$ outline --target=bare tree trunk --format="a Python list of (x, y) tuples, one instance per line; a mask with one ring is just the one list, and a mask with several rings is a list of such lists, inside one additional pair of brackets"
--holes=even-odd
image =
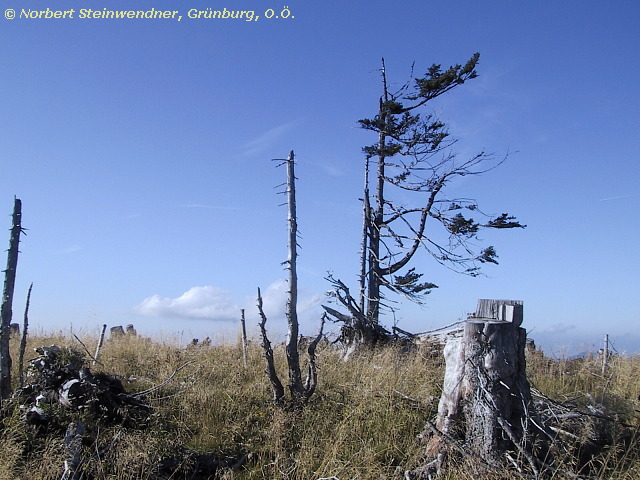
[(21, 389), (24, 385), (24, 356), (26, 349), (26, 345), (28, 333), (28, 314), (33, 283), (31, 283), (28, 292), (26, 302), (23, 324), (23, 332), (20, 345), (19, 354), (19, 385)]
[[(381, 276), (380, 253), (381, 232), (384, 222), (385, 199), (384, 188), (386, 179), (385, 172), (385, 163), (386, 157), (385, 150), (387, 139), (384, 129), (380, 129), (377, 148), (378, 152), (376, 180), (376, 204), (375, 213), (371, 228), (369, 240), (369, 260), (368, 299), (367, 320), (376, 326), (379, 322), (381, 294), (380, 289), (382, 280)], [(388, 114), (387, 109), (384, 104), (389, 100), (385, 62), (383, 57), (382, 63), (383, 95), (379, 101), (379, 121), (381, 125), (386, 125)]]
[(247, 367), (247, 338), (246, 329), (245, 314), (245, 310), (241, 308), (241, 337), (242, 347), (243, 365), (246, 370)]
[(15, 286), (16, 273), (19, 249), (18, 251), (20, 235), (22, 233), (21, 220), (21, 203), (20, 199), (15, 198), (10, 239), (10, 244), (8, 253), (7, 268), (5, 272), (5, 279), (1, 312), (0, 339), (0, 398), (5, 399), (11, 395), (11, 368), (12, 362), (9, 350), (10, 328), (12, 316), (12, 305)]
[(370, 160), (368, 156), (365, 157), (365, 169), (363, 199), (363, 227), (361, 245), (360, 272), (360, 276), (359, 280), (360, 284), (359, 301), (359, 307), (361, 312), (365, 312), (365, 301), (367, 278), (367, 260), (369, 253), (369, 240), (371, 219), (371, 215), (369, 185), (369, 168)]
[(305, 393), (302, 379), (298, 349), (299, 326), (297, 314), (297, 236), (298, 232), (297, 223), (295, 182), (295, 167), (294, 152), (291, 151), (286, 161), (287, 169), (287, 193), (288, 215), (288, 260), (287, 260), (289, 275), (288, 279), (289, 285), (288, 298), (286, 306), (286, 314), (288, 325), (288, 330), (286, 348), (290, 382), (289, 387), (294, 400), (302, 400)]
[[(376, 204), (374, 217), (371, 223), (371, 227), (369, 237), (369, 268), (367, 297), (368, 301), (367, 313), (366, 317), (372, 323), (376, 325), (379, 321), (380, 297), (381, 276), (380, 273), (380, 252), (381, 230), (384, 220), (384, 187), (385, 157), (380, 154), (378, 158), (377, 171)], [(385, 137), (383, 133), (380, 133), (379, 148), (383, 147), (385, 143)], [(384, 114), (381, 107), (381, 114)], [(385, 116), (382, 115), (384, 121)]]

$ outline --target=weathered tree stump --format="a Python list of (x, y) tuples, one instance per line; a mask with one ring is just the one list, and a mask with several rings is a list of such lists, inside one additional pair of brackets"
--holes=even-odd
[(526, 330), (520, 327), (522, 320), (522, 302), (499, 300), (480, 300), (476, 314), (468, 318), (461, 333), (449, 339), (444, 350), (446, 365), (443, 391), (439, 404), (436, 422), (428, 424), (423, 437), (427, 442), (425, 459), (429, 462), (422, 468), (414, 472), (419, 476), (435, 469), (441, 469), (448, 453), (454, 450), (466, 456), (474, 456), (488, 467), (501, 467), (505, 453), (514, 452), (537, 476), (539, 467), (532, 450), (534, 438), (539, 432), (533, 424), (533, 404), (526, 374), (525, 350), (526, 344)]
[(110, 328), (110, 338), (114, 339), (115, 338), (119, 338), (124, 336), (125, 332), (122, 326), (115, 326)]

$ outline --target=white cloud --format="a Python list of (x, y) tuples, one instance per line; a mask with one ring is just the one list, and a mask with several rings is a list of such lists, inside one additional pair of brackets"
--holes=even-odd
[[(265, 289), (261, 289), (261, 294), (263, 301), (263, 309), (267, 317), (283, 317), (285, 313), (287, 282), (283, 279), (275, 281)], [(246, 303), (249, 305), (255, 305), (257, 301), (247, 298)]]
[(191, 288), (177, 298), (163, 298), (158, 295), (154, 295), (145, 299), (138, 305), (133, 308), (135, 312), (142, 315), (154, 317), (176, 317), (188, 319), (207, 319), (221, 321), (235, 320), (239, 317), (240, 308), (230, 297), (229, 292), (214, 286), (197, 286)]
[[(266, 289), (261, 291), (263, 302), (263, 309), (268, 319), (272, 317), (275, 319), (285, 317), (288, 287), (288, 281), (284, 279), (279, 279), (269, 285)], [(321, 294), (311, 294), (299, 290), (298, 294), (297, 313), (303, 314), (313, 309), (319, 305), (323, 298)], [(257, 311), (256, 302), (256, 297), (246, 299), (246, 304)]]
[[(150, 317), (171, 317), (187, 319), (201, 319), (217, 321), (234, 321), (240, 319), (240, 309), (245, 308), (248, 321), (256, 321), (258, 316), (256, 304), (257, 295), (247, 296), (242, 305), (235, 302), (229, 292), (214, 286), (197, 286), (191, 288), (178, 297), (170, 298), (154, 295), (147, 298), (133, 308), (135, 313)], [(281, 322), (285, 317), (288, 283), (285, 279), (279, 279), (270, 284), (266, 289), (262, 289), (263, 309), (270, 324), (274, 322)], [(323, 296), (319, 294), (311, 294), (299, 291), (298, 308), (301, 323), (306, 321), (305, 314), (311, 314), (318, 306), (322, 300)]]

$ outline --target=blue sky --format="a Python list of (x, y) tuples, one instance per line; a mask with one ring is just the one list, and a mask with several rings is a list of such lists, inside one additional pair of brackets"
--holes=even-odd
[[(296, 151), (299, 201), (301, 317), (304, 334), (315, 330), (329, 270), (355, 288), (361, 219), (362, 147), (376, 140), (356, 126), (358, 119), (375, 115), (380, 89), (380, 58), (385, 57), (390, 80), (399, 86), (408, 78), (412, 62), (420, 74), (432, 64), (455, 65), (480, 52), (479, 77), (430, 106), (449, 125), (460, 156), (483, 150), (511, 156), (498, 170), (451, 185), (450, 195), (476, 198), (484, 212), (516, 214), (528, 226), (526, 230), (489, 232), (481, 236), (498, 250), (500, 265), (485, 269), (486, 277), (468, 278), (450, 272), (421, 255), (415, 267), (439, 286), (423, 308), (401, 303), (396, 319), (404, 330), (424, 331), (449, 323), (474, 310), (477, 298), (511, 298), (525, 301), (525, 327), (549, 352), (597, 347), (607, 332), (618, 350), (640, 352), (637, 299), (639, 177), (638, 147), (640, 6), (634, 1), (440, 2), (410, 0), (353, 2), (291, 0), (286, 4), (262, 0), (202, 1), (149, 1), (5, 0), (2, 8), (76, 10), (76, 19), (0, 19), (0, 38), (4, 67), (0, 82), (0, 208), (8, 230), (14, 194), (24, 202), (23, 222), (28, 231), (21, 244), (14, 315), (20, 322), (29, 283), (35, 282), (30, 315), (32, 329), (97, 332), (98, 325), (134, 324), (145, 335), (181, 332), (182, 337), (235, 336), (240, 308), (245, 308), (250, 325), (256, 324), (255, 291), (262, 287), (273, 331), (283, 331), (287, 215), (276, 189), (286, 174), (271, 161)], [(80, 8), (151, 9), (178, 10), (183, 20), (77, 19)], [(189, 9), (255, 10), (260, 20), (187, 19)], [(291, 18), (263, 18), (268, 8), (280, 12), (287, 5)]]

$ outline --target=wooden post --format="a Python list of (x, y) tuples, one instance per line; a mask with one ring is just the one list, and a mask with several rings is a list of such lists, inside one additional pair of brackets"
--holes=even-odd
[(99, 360), (99, 358), (100, 352), (104, 342), (104, 339), (107, 327), (107, 324), (103, 324), (100, 337), (97, 346), (94, 357), (93, 364), (94, 366)]
[(245, 314), (245, 310), (241, 308), (241, 335), (242, 349), (243, 361), (243, 365), (246, 370), (247, 367), (247, 336), (246, 331)]
[(10, 244), (8, 254), (7, 267), (5, 271), (5, 279), (1, 311), (0, 338), (0, 398), (5, 399), (11, 395), (11, 368), (12, 362), (9, 350), (10, 328), (12, 316), (12, 305), (15, 286), (16, 273), (19, 250), (18, 250), (20, 235), (22, 233), (21, 218), (21, 209), (22, 205), (20, 199), (15, 198), (10, 239)]
[(604, 341), (604, 345), (602, 359), (602, 375), (606, 374), (607, 365), (609, 354), (609, 335), (605, 333)]

